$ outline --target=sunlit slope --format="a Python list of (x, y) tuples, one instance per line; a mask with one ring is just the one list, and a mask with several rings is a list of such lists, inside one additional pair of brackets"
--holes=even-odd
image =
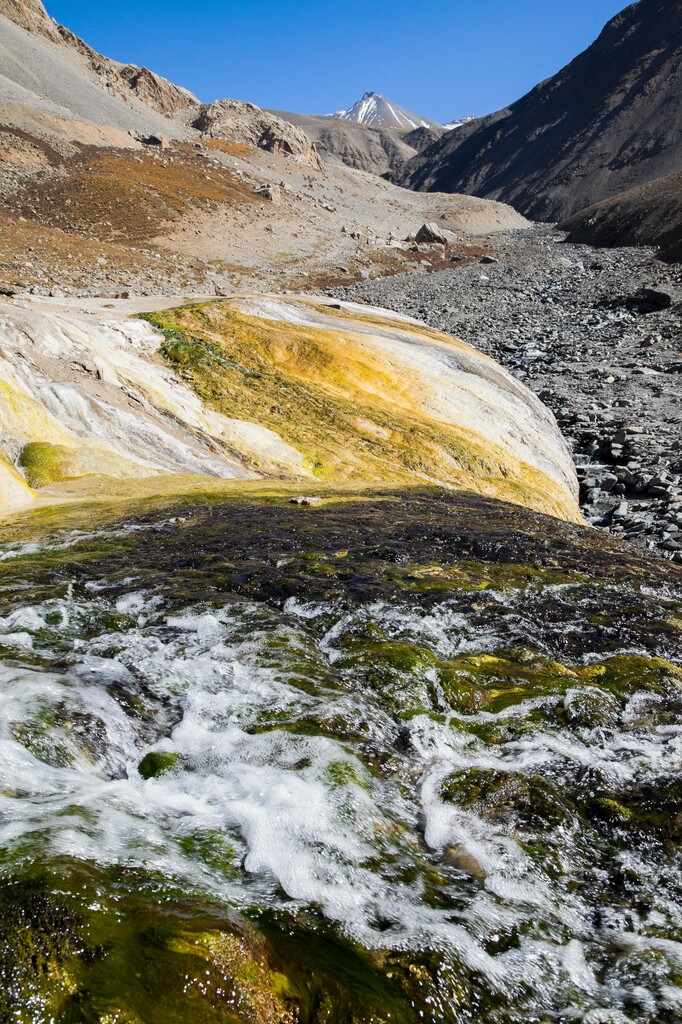
[(267, 295), (189, 305), (136, 318), (117, 312), (75, 312), (51, 302), (9, 307), (0, 316), (0, 425), (4, 463), (0, 503), (5, 510), (32, 503), (34, 489), (42, 498), (74, 493), (74, 481), (96, 482), (103, 498), (112, 493), (112, 481), (147, 479), (145, 491), (168, 487), (173, 475), (240, 480), (266, 479), (324, 485), (434, 484), (500, 498), (578, 522), (577, 487), (570, 454), (550, 413), (528, 390), (491, 360), (463, 344), (410, 320), (391, 318), (381, 310)]
[(263, 425), (300, 453), (309, 472), (324, 482), (438, 484), (494, 496), (568, 519), (579, 520), (572, 458), (550, 412), (522, 385), (491, 360), (462, 343), (409, 320), (390, 317), (382, 311), (337, 304), (315, 305), (312, 300), (266, 297), (249, 297), (185, 307), (148, 316), (150, 322), (165, 332), (162, 356), (208, 406), (227, 416)]

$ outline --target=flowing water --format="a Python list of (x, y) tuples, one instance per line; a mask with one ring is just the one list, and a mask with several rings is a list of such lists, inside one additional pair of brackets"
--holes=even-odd
[[(133, 892), (157, 908), (199, 906), (248, 922), (274, 946), (279, 971), (338, 988), (305, 1001), (289, 986), (276, 1005), (245, 1001), (212, 994), (204, 1014), (201, 970), (185, 979), (176, 1020), (585, 1022), (615, 1024), (682, 1021), (682, 688), (682, 597), (661, 570), (631, 569), (566, 528), (554, 560), (537, 530), (514, 534), (524, 517), (490, 501), (482, 512), (423, 498), (392, 504), (304, 511), (267, 505), (189, 509), (140, 517), (114, 527), (6, 549), (2, 563), (0, 727), (2, 869), (13, 908), (21, 904), (24, 883), (61, 893), (62, 913), (78, 913), (86, 944), (108, 899), (124, 910)], [(2, 931), (8, 1021), (152, 1021), (176, 1018), (135, 1004), (99, 1006), (88, 990), (88, 966), (77, 944), (48, 965), (37, 982), (13, 954), (16, 936)], [(116, 937), (99, 941), (96, 968), (102, 978)], [(487, 549), (471, 550), (498, 519)]]

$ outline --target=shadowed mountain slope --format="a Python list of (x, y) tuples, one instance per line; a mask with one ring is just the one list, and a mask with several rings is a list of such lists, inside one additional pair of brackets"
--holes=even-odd
[(678, 172), (630, 190), (616, 197), (591, 206), (570, 218), (559, 226), (570, 232), (569, 241), (602, 246), (645, 245), (658, 246), (660, 257), (669, 262), (682, 262), (682, 172)]
[(682, 0), (643, 0), (628, 7), (609, 22), (595, 43), (564, 69), (508, 108), (449, 133), (411, 162), (397, 178), (399, 183), (420, 190), (461, 192), (502, 200), (534, 219), (553, 221), (567, 217), (589, 205), (682, 168)]

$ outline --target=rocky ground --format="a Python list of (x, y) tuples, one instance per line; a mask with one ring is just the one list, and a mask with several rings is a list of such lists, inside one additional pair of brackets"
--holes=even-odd
[(505, 233), (489, 240), (497, 256), (441, 272), (366, 281), (344, 290), (343, 297), (397, 310), (457, 336), (499, 360), (544, 399), (572, 444), (581, 484), (581, 503), (588, 521), (682, 564), (682, 270), (657, 261), (652, 250), (638, 248), (609, 250), (564, 243), (565, 236), (545, 226), (530, 231)]
[(472, 247), (481, 252), (478, 235), (523, 226), (527, 222), (511, 208), (466, 196), (438, 196), (405, 191), (371, 174), (340, 166), (312, 168), (285, 154), (267, 152), (255, 146), (209, 138), (195, 144), (171, 142), (166, 150), (147, 146), (138, 149), (69, 144), (70, 151), (48, 147), (51, 164), (41, 149), (42, 137), (16, 128), (3, 129), (0, 103), (0, 286), (41, 296), (98, 296), (178, 294), (227, 294), (252, 288), (273, 291), (325, 288), (364, 278), (408, 271), (414, 265), (441, 266), (445, 253), (416, 249), (403, 241), (425, 222), (436, 221), (465, 253)]

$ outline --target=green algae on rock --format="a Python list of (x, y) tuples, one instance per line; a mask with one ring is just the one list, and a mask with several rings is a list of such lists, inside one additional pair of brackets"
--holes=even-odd
[(342, 1024), (410, 1024), (415, 998), (438, 968), (437, 957), (427, 966), (423, 956), (371, 956), (322, 934), (313, 937), (307, 924), (292, 917), (265, 917), (255, 923), (206, 899), (188, 899), (145, 874), (85, 869), (73, 861), (33, 866), (30, 872), (5, 879), (0, 894), (0, 1010), (4, 1019), (44, 1024), (54, 1020), (84, 1024), (91, 1021), (136, 1024)]
[(179, 764), (180, 756), (177, 752), (154, 751), (148, 753), (143, 757), (138, 766), (138, 773), (145, 779), (157, 778), (166, 773), (173, 770)]

